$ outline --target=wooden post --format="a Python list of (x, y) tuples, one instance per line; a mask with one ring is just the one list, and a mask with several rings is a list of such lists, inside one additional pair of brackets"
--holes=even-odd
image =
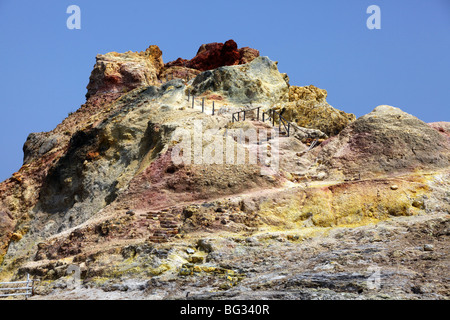
[(212, 115), (216, 114), (215, 113), (215, 102), (213, 101), (212, 111)]
[(289, 138), (290, 134), (290, 122), (288, 122), (288, 133), (287, 135)]
[(238, 112), (238, 117), (237, 121), (240, 121), (240, 112)]
[(259, 121), (260, 109), (260, 107), (258, 107), (257, 110), (257, 121)]
[(202, 98), (202, 113), (204, 113), (204, 102), (205, 98)]
[(262, 122), (265, 122), (265, 112), (263, 112), (262, 117)]
[(190, 91), (188, 89), (188, 103), (190, 100)]
[(246, 112), (244, 109), (243, 114), (243, 121), (245, 121), (246, 117)]
[(275, 124), (275, 112), (276, 111), (272, 110), (272, 115), (271, 113), (272, 119), (272, 126), (276, 125)]

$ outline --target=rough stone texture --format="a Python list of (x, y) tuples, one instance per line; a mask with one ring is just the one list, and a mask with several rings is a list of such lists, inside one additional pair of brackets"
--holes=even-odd
[(329, 105), (326, 101), (327, 94), (326, 90), (320, 89), (311, 85), (306, 87), (299, 87), (291, 86), (289, 89), (289, 102), (279, 104), (274, 109), (281, 113), (284, 118), (295, 123), (301, 127), (320, 130), (330, 137), (336, 135), (341, 131), (350, 123), (356, 119), (355, 116), (336, 109)]
[(437, 130), (441, 133), (445, 135), (449, 138), (450, 138), (450, 122), (436, 122), (432, 123), (429, 123), (429, 125), (433, 128)]
[(317, 155), (321, 164), (318, 170), (323, 170), (335, 176), (349, 176), (359, 174), (364, 177), (378, 174), (412, 172), (416, 170), (436, 170), (450, 167), (450, 142), (446, 137), (417, 118), (391, 106), (379, 106), (370, 113), (361, 117), (347, 127), (337, 136), (323, 143)]
[(46, 133), (31, 133), (28, 137), (23, 147), (24, 159), (23, 163), (26, 164), (30, 163), (30, 162), (39, 158), (53, 149), (58, 145), (58, 135), (50, 135)]
[(90, 77), (89, 83), (87, 87), (88, 91), (85, 98), (89, 99), (92, 96), (99, 93), (120, 93), (126, 92), (138, 87), (148, 85), (153, 85), (159, 83), (158, 76), (164, 65), (162, 59), (162, 52), (156, 45), (152, 45), (143, 52), (131, 52), (121, 53), (112, 52), (102, 55), (97, 55), (96, 59), (96, 63)]
[(12, 215), (8, 211), (0, 209), (0, 263), (1, 263), (6, 252), (15, 226), (15, 222)]
[(221, 67), (211, 71), (206, 71), (197, 76), (192, 84), (192, 93), (196, 96), (210, 92), (214, 92), (222, 95), (234, 103), (254, 103), (269, 104), (286, 98), (289, 88), (284, 75), (279, 72), (277, 67), (277, 63), (272, 61), (267, 57), (258, 57), (250, 63), (244, 65), (225, 67)]
[[(162, 67), (162, 61), (148, 62), (150, 56), (159, 57), (155, 48), (147, 53), (111, 54), (111, 65), (121, 80), (110, 87), (102, 74), (92, 78), (99, 82), (87, 102), (50, 132), (30, 134), (24, 146), (24, 165), (0, 186), (0, 279), (23, 279), (27, 273), (42, 280), (37, 289), (40, 298), (103, 298), (176, 299), (185, 298), (188, 290), (193, 299), (399, 299), (448, 299), (450, 292), (447, 284), (450, 199), (449, 150), (448, 124), (442, 123), (426, 124), (396, 108), (383, 106), (356, 120), (326, 104), (326, 91), (313, 87), (289, 87), (287, 75), (280, 74), (275, 63), (264, 57), (257, 57), (247, 64), (226, 66), (200, 73), (195, 80), (176, 79), (150, 86), (145, 75), (152, 67), (157, 75), (174, 74), (174, 78), (183, 78), (183, 72), (195, 74), (201, 71), (183, 66)], [(293, 126), (291, 137), (281, 135), (277, 140), (271, 124), (257, 121), (255, 111), (248, 112), (246, 121), (231, 122), (231, 113), (254, 106), (251, 101), (267, 110), (274, 106), (301, 106), (284, 112), (286, 117), (302, 114), (310, 117), (311, 125)], [(220, 142), (249, 159), (251, 151), (262, 149), (268, 155), (254, 163), (209, 163), (212, 157), (211, 148)], [(200, 134), (204, 137), (199, 143), (188, 139), (183, 154), (194, 156), (190, 162), (176, 163), (172, 153), (188, 138)], [(68, 286), (67, 269), (71, 265), (80, 266), (82, 287), (74, 290)], [(125, 82), (116, 65), (127, 61), (142, 75)], [(381, 287), (374, 290), (369, 287), (373, 268), (380, 267)], [(261, 140), (237, 139), (240, 131), (270, 134)], [(279, 152), (278, 170), (262, 173), (275, 159)], [(226, 149), (214, 150), (214, 156), (226, 158)], [(215, 47), (204, 45), (198, 55), (205, 55)], [(194, 106), (187, 98), (188, 91), (196, 95)], [(321, 146), (310, 149), (312, 139), (319, 139)], [(199, 98), (205, 98), (205, 109), (202, 114)], [(211, 102), (215, 102), (216, 112), (212, 117)], [(247, 59), (255, 54), (246, 49)]]
[(248, 47), (238, 49), (236, 42), (232, 40), (229, 40), (224, 43), (210, 43), (201, 45), (195, 57), (190, 60), (179, 58), (177, 60), (170, 62), (165, 65), (166, 68), (177, 66), (185, 67), (202, 71), (212, 70), (224, 66), (229, 66), (241, 64), (245, 64), (250, 62), (259, 56), (259, 51)]
[(289, 91), (289, 102), (295, 102), (300, 100), (302, 101), (325, 102), (326, 100), (327, 95), (327, 91), (323, 89), (320, 89), (312, 85), (303, 87), (294, 86), (290, 86)]
[[(40, 274), (50, 275), (59, 280), (36, 285), (37, 295), (31, 299), (158, 299), (185, 299), (189, 291), (188, 300), (262, 300), (271, 299), (294, 300), (333, 300), (448, 299), (450, 288), (446, 279), (448, 272), (448, 258), (446, 246), (449, 240), (449, 216), (440, 215), (430, 219), (425, 217), (394, 218), (390, 221), (354, 228), (337, 228), (328, 233), (319, 233), (315, 238), (299, 231), (269, 232), (250, 237), (214, 237), (206, 236), (197, 241), (184, 240), (176, 246), (172, 244), (161, 245), (156, 248), (147, 244), (130, 244), (121, 250), (107, 250), (95, 255), (80, 256), (76, 263), (82, 264), (81, 273), (83, 278), (95, 280), (86, 281), (78, 288), (69, 288), (66, 279), (59, 277), (66, 272), (68, 264), (57, 265), (49, 261), (36, 263), (23, 268), (21, 272), (36, 272)], [(114, 277), (96, 279), (94, 264), (103, 266), (103, 272), (114, 274)], [(192, 250), (204, 258), (189, 264), (190, 256), (186, 249)], [(429, 252), (423, 250), (424, 243), (433, 244), (435, 251)], [(136, 267), (144, 264), (148, 266), (139, 271)]]
[(248, 47), (244, 47), (239, 49), (238, 50), (238, 51), (240, 55), (240, 59), (239, 64), (244, 64), (249, 63), (255, 59), (260, 56), (260, 54), (258, 50)]
[(194, 79), (197, 75), (201, 73), (201, 71), (195, 69), (179, 66), (173, 66), (169, 67), (165, 67), (162, 71), (160, 75), (160, 78), (162, 82), (166, 81), (179, 78), (180, 79), (190, 80)]

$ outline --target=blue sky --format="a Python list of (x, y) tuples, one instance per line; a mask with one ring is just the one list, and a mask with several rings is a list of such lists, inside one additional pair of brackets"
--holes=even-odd
[[(97, 54), (109, 52), (142, 51), (154, 43), (162, 49), (164, 63), (180, 57), (192, 58), (201, 44), (235, 39), (239, 47), (248, 46), (260, 50), (261, 54), (279, 62), (279, 71), (288, 73), (292, 85), (313, 85), (328, 90), (328, 102), (336, 108), (362, 116), (382, 104), (393, 105), (427, 122), (449, 121), (450, 65), (450, 0), (367, 0), (266, 1), (262, 0), (220, 1), (152, 1), (58, 0), (36, 1), (0, 0), (0, 59), (1, 63), (0, 91), (2, 116), (0, 120), (0, 182), (22, 167), (22, 146), (30, 132), (50, 131), (71, 112), (79, 108), (85, 101), (86, 87)], [(66, 28), (67, 7), (74, 4), (81, 8), (81, 30), (70, 30)], [(367, 9), (371, 5), (378, 5), (381, 10), (381, 30), (370, 30), (366, 27)]]

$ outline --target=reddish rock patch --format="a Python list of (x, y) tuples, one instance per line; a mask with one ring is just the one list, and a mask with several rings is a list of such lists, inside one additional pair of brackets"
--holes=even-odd
[(249, 63), (257, 57), (259, 56), (259, 51), (248, 47), (238, 49), (237, 43), (233, 40), (229, 40), (224, 43), (217, 43), (217, 42), (201, 45), (194, 59), (188, 60), (180, 58), (164, 65), (167, 68), (175, 66), (185, 67), (202, 71), (210, 70), (218, 68), (222, 66), (228, 66)]

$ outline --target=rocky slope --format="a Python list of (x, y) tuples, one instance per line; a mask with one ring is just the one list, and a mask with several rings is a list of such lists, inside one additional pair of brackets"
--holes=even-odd
[[(98, 56), (89, 81), (86, 103), (50, 132), (31, 133), (24, 145), (24, 164), (20, 170), (0, 185), (0, 279), (22, 279), (27, 273), (41, 280), (36, 298), (96, 298), (113, 297), (146, 299), (185, 298), (187, 293), (194, 299), (248, 298), (293, 299), (398, 299), (448, 299), (448, 221), (450, 210), (449, 166), (450, 152), (449, 124), (444, 122), (428, 124), (394, 107), (380, 106), (360, 119), (332, 107), (326, 101), (327, 92), (314, 86), (296, 87), (290, 85), (288, 75), (279, 73), (277, 63), (249, 48), (238, 49), (234, 41), (202, 45), (194, 59), (163, 63), (161, 49), (152, 45), (145, 52), (110, 53)], [(281, 124), (262, 121), (262, 113), (277, 109), (292, 125), (288, 135), (275, 131)], [(68, 267), (80, 270), (81, 284), (72, 291)], [(232, 112), (247, 109), (245, 121), (232, 121)], [(311, 144), (317, 138), (318, 146)]]

